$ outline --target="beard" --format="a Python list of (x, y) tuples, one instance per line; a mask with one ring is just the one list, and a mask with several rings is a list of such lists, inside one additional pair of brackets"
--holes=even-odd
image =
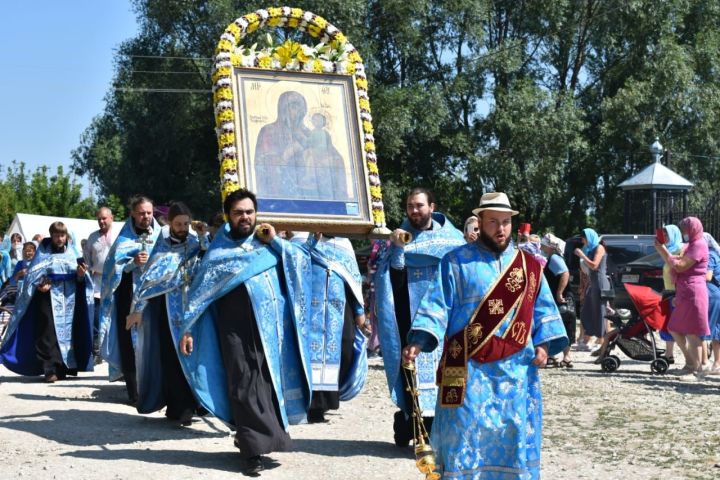
[(243, 238), (248, 236), (254, 232), (256, 225), (256, 221), (240, 221), (235, 225), (231, 225), (230, 233), (233, 238)]
[(431, 224), (432, 213), (428, 213), (427, 215), (422, 215), (414, 218), (409, 216), (408, 219), (410, 224), (414, 229), (419, 230), (423, 230), (427, 228), (429, 224)]
[(185, 230), (183, 231), (177, 232), (171, 229), (170, 232), (171, 236), (180, 241), (184, 241), (187, 239), (189, 232)]
[(503, 243), (499, 243), (492, 237), (488, 235), (483, 231), (481, 229), (480, 234), (480, 238), (483, 243), (490, 249), (496, 253), (500, 253), (504, 252), (507, 248), (510, 242), (509, 238)]

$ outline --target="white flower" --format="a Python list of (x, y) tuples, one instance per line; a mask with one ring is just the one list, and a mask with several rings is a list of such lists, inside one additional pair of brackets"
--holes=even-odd
[(326, 29), (327, 33), (331, 35), (335, 34), (338, 30), (334, 25), (328, 23), (326, 27)]
[(234, 35), (233, 35), (229, 32), (225, 32), (221, 35), (221, 39), (227, 40), (234, 44), (236, 43), (236, 39)]
[(242, 17), (239, 18), (235, 20), (235, 22), (243, 31), (247, 28), (248, 24), (247, 20), (246, 20)]
[(329, 61), (323, 61), (322, 63), (323, 67), (323, 71), (329, 73), (334, 72), (334, 63)]
[(221, 52), (216, 55), (216, 60), (221, 61), (229, 60), (231, 57), (231, 56), (230, 52), (221, 51)]
[(291, 13), (291, 8), (289, 7), (285, 6), (281, 8), (282, 14), (285, 17), (289, 17)]
[(299, 70), (300, 66), (300, 65), (299, 61), (295, 58), (294, 58), (287, 63), (285, 67), (286, 70)]
[(225, 133), (234, 131), (234, 126), (233, 122), (226, 122), (221, 125), (221, 128)]
[(312, 19), (314, 15), (312, 12), (306, 11), (305, 11), (302, 17), (305, 22), (310, 22)]
[(375, 142), (374, 136), (372, 134), (366, 133), (365, 136), (365, 141), (368, 142)]
[(262, 20), (262, 21), (266, 20), (269, 16), (269, 12), (267, 10), (263, 9), (260, 9), (255, 12)]
[(231, 80), (230, 77), (223, 77), (219, 79), (218, 79), (217, 83), (216, 83), (218, 87), (223, 86), (227, 86), (231, 84)]
[(313, 66), (313, 60), (310, 61), (303, 64), (303, 71), (308, 72), (312, 72)]
[(222, 152), (224, 156), (230, 158), (234, 157), (236, 153), (236, 149), (235, 146), (227, 146), (222, 149)]

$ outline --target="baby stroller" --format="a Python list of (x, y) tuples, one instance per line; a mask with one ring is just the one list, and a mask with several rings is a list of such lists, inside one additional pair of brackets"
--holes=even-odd
[(617, 314), (607, 317), (617, 329), (610, 333), (605, 356), (601, 362), (601, 367), (604, 372), (612, 372), (618, 369), (621, 363), (620, 358), (610, 353), (616, 346), (626, 355), (632, 359), (646, 362), (650, 362), (651, 372), (662, 374), (668, 370), (669, 364), (668, 359), (663, 356), (666, 350), (657, 348), (655, 337), (653, 332), (664, 328), (669, 316), (670, 309), (669, 300), (663, 301), (661, 295), (648, 287), (644, 286), (626, 283), (625, 287), (631, 299), (639, 314), (637, 319), (624, 322), (622, 317)]
[(7, 280), (0, 291), (0, 341), (2, 340), (13, 313), (17, 292), (17, 286), (11, 285)]

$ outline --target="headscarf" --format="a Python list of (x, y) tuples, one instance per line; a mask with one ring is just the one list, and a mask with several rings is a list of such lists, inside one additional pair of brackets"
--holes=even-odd
[(543, 245), (553, 249), (557, 253), (562, 256), (564, 255), (565, 246), (565, 242), (551, 233), (547, 233), (542, 237), (541, 241), (541, 245)]
[(703, 232), (703, 236), (707, 243), (710, 250), (714, 251), (716, 254), (720, 255), (720, 246), (711, 234), (707, 232)]
[(674, 255), (678, 255), (682, 249), (682, 235), (680, 229), (676, 225), (672, 224), (664, 227), (667, 237), (665, 245), (670, 253)]
[(698, 218), (694, 217), (685, 217), (680, 223), (680, 229), (686, 231), (689, 237), (688, 241), (693, 242), (698, 240), (702, 238), (703, 230), (703, 226), (701, 222)]
[(600, 242), (600, 238), (595, 230), (591, 228), (586, 228), (582, 231), (587, 241), (587, 245), (582, 248), (583, 253), (588, 255), (596, 249)]

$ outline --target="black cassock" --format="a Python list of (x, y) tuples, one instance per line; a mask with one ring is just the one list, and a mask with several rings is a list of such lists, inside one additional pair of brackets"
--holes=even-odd
[(240, 449), (242, 457), (247, 458), (276, 451), (289, 451), (292, 447), (291, 438), (284, 428), (278, 402), (249, 296), (245, 285), (241, 284), (221, 298), (217, 300), (218, 313), (216, 323), (223, 361), (226, 370), (228, 390), (234, 420), (237, 430), (234, 444)]

